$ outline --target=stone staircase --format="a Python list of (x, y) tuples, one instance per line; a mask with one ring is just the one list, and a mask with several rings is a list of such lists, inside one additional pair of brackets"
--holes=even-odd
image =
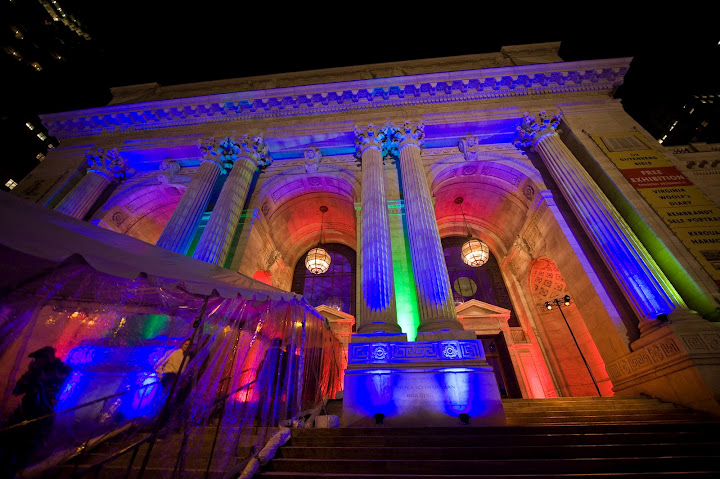
[[(527, 399), (512, 399), (504, 401), (509, 427), (403, 428), (386, 428), (294, 429), (291, 439), (261, 471), (257, 477), (290, 478), (310, 477), (327, 478), (501, 478), (517, 477), (530, 478), (570, 477), (619, 478), (720, 477), (720, 438), (717, 433), (720, 419), (649, 398), (618, 398)], [(326, 413), (337, 412), (339, 403), (330, 402)]]
[(506, 415), (507, 424), (512, 426), (521, 425), (570, 424), (585, 423), (593, 424), (608, 423), (700, 422), (713, 419), (706, 414), (670, 403), (647, 397), (618, 397), (549, 398), (545, 399), (504, 399), (503, 404)]

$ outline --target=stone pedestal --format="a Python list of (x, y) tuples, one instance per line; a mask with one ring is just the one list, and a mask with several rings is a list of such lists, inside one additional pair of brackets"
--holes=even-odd
[(474, 339), (440, 339), (413, 342), (393, 341), (393, 335), (381, 334), (354, 335), (349, 351), (349, 362), (345, 377), (342, 427), (449, 427), (502, 426), (506, 424), (502, 403), (493, 371), (486, 361), (481, 341)]
[(613, 390), (619, 395), (633, 395), (646, 394), (667, 401), (720, 416), (720, 333), (720, 324), (702, 320), (695, 314), (672, 313), (668, 318), (668, 322), (646, 334), (632, 344), (633, 352), (606, 365), (606, 369), (614, 386)]

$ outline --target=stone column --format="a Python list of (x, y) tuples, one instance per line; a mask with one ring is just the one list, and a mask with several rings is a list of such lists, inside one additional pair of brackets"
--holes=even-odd
[(424, 124), (415, 122), (406, 122), (394, 130), (395, 139), (399, 153), (403, 197), (404, 201), (413, 273), (416, 286), (420, 323), (418, 333), (435, 332), (442, 330), (463, 331), (462, 324), (458, 321), (441, 243), (437, 226), (432, 200), (420, 154), (424, 136)]
[(226, 142), (212, 138), (201, 142), (199, 146), (203, 154), (200, 167), (186, 190), (155, 245), (186, 255), (199, 223), (208, 203), (211, 194), (218, 177), (226, 173), (224, 157), (229, 153), (222, 145), (228, 146)]
[(357, 332), (361, 334), (377, 332), (400, 332), (401, 328), (397, 325), (393, 271), (387, 201), (384, 184), (383, 156), (383, 143), (386, 143), (386, 133), (370, 124), (367, 128), (356, 128), (356, 154), (362, 163), (361, 245), (361, 300), (358, 306), (359, 325)]
[(249, 189), (254, 174), (259, 167), (268, 165), (272, 160), (267, 151), (267, 147), (260, 137), (251, 137), (246, 135), (241, 138), (228, 138), (223, 140), (225, 153), (223, 160), (230, 163), (232, 167), (193, 255), (194, 258), (213, 264), (222, 266), (228, 254)]
[(92, 206), (111, 183), (120, 181), (134, 174), (134, 170), (128, 167), (127, 163), (119, 154), (116, 148), (104, 151), (101, 147), (86, 153), (88, 168), (87, 173), (81, 180), (60, 203), (56, 206), (55, 210), (74, 218), (81, 219), (86, 215)]
[(640, 319), (640, 331), (644, 333), (657, 327), (661, 323), (655, 319), (676, 311), (685, 314), (689, 312), (678, 294), (626, 222), (556, 133), (560, 120), (560, 114), (548, 115), (543, 111), (537, 120), (526, 112), (514, 144), (520, 148), (533, 148), (539, 155), (576, 216), (599, 252)]

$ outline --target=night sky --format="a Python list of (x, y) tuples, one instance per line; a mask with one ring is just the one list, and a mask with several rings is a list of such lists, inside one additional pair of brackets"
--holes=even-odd
[[(720, 35), (705, 35), (699, 26), (690, 34), (680, 34), (674, 25), (665, 29), (657, 23), (644, 23), (633, 20), (592, 25), (584, 18), (579, 28), (570, 28), (566, 21), (561, 28), (536, 18), (538, 6), (500, 14), (435, 2), (422, 7), (412, 4), (338, 4), (320, 6), (306, 3), (289, 5), (265, 2), (171, 2), (164, 0), (126, 0), (121, 2), (89, 0), (58, 0), (66, 11), (73, 14), (92, 37), (87, 48), (58, 69), (47, 69), (34, 81), (19, 80), (3, 93), (3, 109), (24, 109), (36, 114), (104, 106), (111, 100), (110, 87), (155, 82), (166, 85), (345, 66), (493, 52), (507, 45), (561, 41), (560, 56), (566, 61), (620, 57), (635, 58), (623, 85), (616, 94), (629, 114), (656, 136), (650, 125), (658, 122), (658, 111), (666, 112), (681, 108), (691, 92), (720, 92), (716, 70), (720, 62)], [(19, 177), (26, 173), (15, 168), (9, 174)], [(12, 141), (14, 133), (7, 132), (2, 141)], [(518, 11), (528, 14), (525, 20), (518, 18)], [(34, 167), (28, 159), (25, 170)]]

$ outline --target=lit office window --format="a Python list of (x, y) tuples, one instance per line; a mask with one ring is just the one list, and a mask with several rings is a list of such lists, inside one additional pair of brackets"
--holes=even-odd
[(25, 123), (27, 124), (25, 124), (28, 129), (32, 131), (33, 130), (35, 129), (34, 125), (32, 123), (28, 122)]
[(43, 141), (47, 139), (47, 137), (44, 133), (40, 132), (38, 132), (37, 135), (38, 138)]
[(45, 155), (41, 153), (38, 153), (38, 155), (36, 157), (37, 160), (41, 162), (45, 159)]
[(11, 179), (5, 183), (5, 186), (12, 190), (13, 189), (17, 186), (17, 183)]

